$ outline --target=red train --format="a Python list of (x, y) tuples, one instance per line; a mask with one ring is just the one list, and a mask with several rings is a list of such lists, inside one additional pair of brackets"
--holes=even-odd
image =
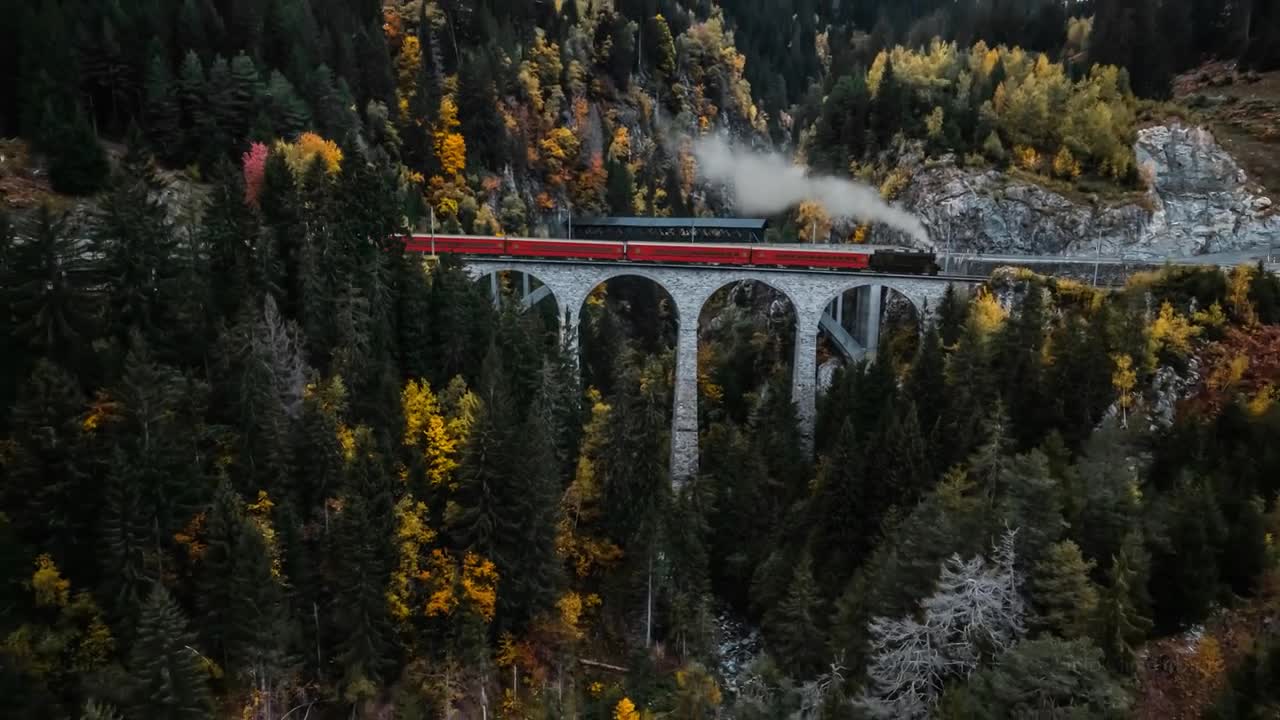
[(891, 248), (860, 248), (848, 251), (806, 247), (801, 245), (744, 245), (540, 239), (474, 236), (414, 234), (407, 239), (406, 248), (411, 251), (444, 254), (667, 264), (689, 264), (797, 268), (829, 270), (871, 270), (876, 272), (937, 275), (939, 269), (934, 253)]

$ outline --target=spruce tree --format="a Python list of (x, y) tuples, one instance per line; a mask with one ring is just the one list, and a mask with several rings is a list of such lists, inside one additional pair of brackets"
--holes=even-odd
[(275, 135), (285, 138), (293, 138), (309, 127), (311, 120), (308, 109), (289, 80), (277, 70), (273, 70), (270, 75), (266, 89), (267, 113), (270, 118)]
[(147, 75), (145, 90), (145, 125), (148, 139), (156, 155), (167, 160), (176, 160), (182, 146), (181, 121), (181, 109), (174, 79), (168, 64), (161, 55), (157, 54), (152, 57)]
[[(180, 123), (182, 138), (180, 158), (187, 161), (206, 158), (211, 143), (216, 142), (214, 120), (210, 107), (210, 101), (204, 66), (200, 57), (195, 50), (188, 50), (180, 67), (176, 91), (180, 112)], [(194, 4), (195, 0), (188, 0), (188, 4)]]
[(1099, 606), (1098, 625), (1098, 638), (1108, 667), (1117, 673), (1132, 674), (1136, 668), (1136, 648), (1151, 627), (1151, 622), (1142, 615), (1134, 600), (1135, 593), (1144, 592), (1145, 563), (1139, 535), (1135, 535), (1135, 541), (1127, 542), (1118, 557), (1113, 557), (1107, 585), (1103, 589)]
[(1090, 637), (1096, 621), (1099, 603), (1099, 592), (1089, 576), (1095, 566), (1092, 561), (1086, 562), (1076, 544), (1068, 539), (1050, 546), (1045, 556), (1036, 562), (1031, 578), (1031, 596), (1039, 611), (1040, 624), (1067, 639)]
[(0, 487), (0, 507), (23, 509), (10, 517), (11, 529), (26, 546), (41, 548), (66, 564), (66, 570), (76, 578), (91, 575), (92, 533), (101, 496), (98, 486), (90, 477), (87, 459), (81, 456), (82, 447), (81, 433), (85, 399), (74, 377), (42, 358), (21, 386), (17, 401), (11, 410), (10, 454), (6, 463), (7, 479)]
[(825, 639), (821, 624), (823, 611), (812, 570), (812, 562), (807, 552), (795, 567), (786, 597), (766, 620), (766, 633), (773, 651), (788, 672), (802, 678), (812, 677), (819, 672), (824, 657)]
[(393, 642), (386, 600), (386, 591), (393, 564), (394, 501), (389, 484), (390, 478), (374, 450), (372, 433), (366, 428), (360, 428), (354, 435), (352, 457), (347, 464), (342, 495), (343, 505), (337, 528), (336, 545), (338, 553), (334, 619), (339, 637), (340, 662), (344, 675), (344, 684), (353, 687), (384, 680), (391, 667)]
[(137, 716), (162, 720), (196, 720), (212, 717), (212, 708), (206, 673), (198, 650), (194, 649), (195, 637), (188, 629), (188, 622), (181, 609), (164, 587), (157, 583), (152, 590), (139, 616), (136, 640), (131, 651), (128, 664), (133, 713)]
[(968, 312), (967, 300), (953, 284), (948, 284), (938, 308), (938, 319), (937, 323), (941, 344), (947, 348), (953, 348), (959, 340), (964, 331)]
[(95, 270), (110, 299), (106, 309), (105, 330), (126, 350), (130, 332), (137, 332), (154, 347), (162, 348), (169, 339), (160, 329), (167, 324), (170, 305), (175, 301), (178, 270), (176, 266), (176, 238), (167, 218), (167, 210), (159, 199), (159, 186), (153, 171), (135, 151), (128, 156), (111, 192), (104, 199), (92, 231), (92, 247), (98, 260)]
[(936, 324), (930, 323), (926, 329), (906, 382), (906, 394), (915, 407), (919, 428), (923, 437), (933, 446), (938, 439), (941, 431), (940, 425), (947, 400), (945, 356)]
[(995, 340), (995, 364), (1002, 382), (999, 389), (1013, 424), (1013, 435), (1023, 449), (1034, 447), (1043, 439), (1044, 407), (1046, 401), (1043, 390), (1043, 351), (1045, 340), (1045, 327), (1044, 289), (1034, 282), (1029, 282), (1017, 314), (1003, 326)]
[(90, 267), (79, 250), (66, 216), (57, 215), (46, 204), (37, 212), (30, 235), (18, 244), (10, 268), (14, 283), (0, 290), (5, 293), (8, 305), (18, 319), (14, 332), (14, 350), (30, 357), (41, 356), (74, 372), (80, 370), (80, 362), (94, 336), (94, 299), (90, 289), (93, 281)]
[(50, 182), (56, 191), (72, 195), (90, 195), (101, 189), (107, 180), (110, 170), (105, 152), (89, 119), (83, 111), (77, 107), (68, 119), (46, 114), (44, 121), (53, 139), (48, 145)]
[(245, 500), (224, 480), (220, 484), (207, 521), (207, 543), (200, 581), (201, 632), (206, 639), (205, 644), (226, 670), (240, 677), (245, 686), (269, 686), (271, 677), (280, 670), (285, 629), (284, 625), (282, 590), (272, 568), (272, 552), (266, 543), (259, 528), (245, 515)]
[[(808, 525), (812, 530), (809, 546), (821, 549), (823, 560), (823, 588), (827, 598), (835, 595), (869, 551), (888, 507), (883, 501), (884, 495), (872, 480), (863, 474), (865, 466), (852, 423), (846, 420), (833, 447), (820, 464), (810, 504)], [(859, 518), (858, 522), (851, 522), (851, 518)]]

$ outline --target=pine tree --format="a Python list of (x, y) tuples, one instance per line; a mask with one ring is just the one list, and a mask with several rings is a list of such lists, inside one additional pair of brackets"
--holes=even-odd
[[(211, 143), (216, 141), (213, 115), (210, 109), (210, 100), (203, 62), (195, 50), (188, 50), (181, 65), (177, 82), (177, 97), (180, 110), (180, 125), (183, 137), (180, 156), (183, 160), (205, 159)], [(196, 0), (188, 0), (187, 5), (193, 5)]]
[(133, 711), (137, 716), (162, 720), (193, 720), (212, 717), (210, 694), (201, 655), (193, 646), (195, 639), (180, 608), (163, 586), (156, 584), (142, 609), (138, 622), (137, 637), (129, 657), (129, 670)]
[(292, 83), (278, 70), (273, 70), (270, 75), (265, 94), (267, 109), (275, 135), (288, 139), (295, 137), (310, 126), (311, 120), (307, 107), (299, 96)]
[(105, 153), (87, 116), (81, 109), (76, 108), (67, 120), (46, 113), (44, 121), (53, 138), (49, 146), (49, 180), (56, 191), (72, 195), (88, 195), (97, 192), (105, 184), (110, 170)]
[(964, 332), (968, 311), (968, 306), (966, 300), (953, 284), (948, 284), (938, 308), (938, 319), (937, 324), (942, 345), (947, 348), (954, 348)]
[(224, 480), (219, 487), (207, 521), (207, 543), (200, 581), (201, 631), (206, 639), (205, 644), (226, 670), (237, 675), (245, 686), (269, 687), (273, 676), (280, 670), (285, 632), (282, 589), (273, 571), (273, 551), (266, 543), (260, 530), (245, 514), (243, 498)]
[(492, 63), (484, 53), (467, 55), (459, 69), (457, 103), (462, 132), (468, 143), (468, 159), (474, 166), (491, 170), (499, 170), (504, 165), (509, 154), (505, 127), (498, 109), (498, 100)]
[(74, 377), (42, 358), (22, 385), (11, 415), (10, 457), (6, 464), (7, 480), (0, 489), (0, 507), (23, 509), (10, 517), (11, 529), (26, 546), (39, 548), (68, 563), (67, 568), (75, 577), (90, 576), (91, 568), (81, 563), (92, 559), (91, 539), (100, 497), (97, 484), (92, 481), (85, 461), (81, 456), (81, 420), (86, 401)]
[(611, 159), (606, 164), (607, 175), (606, 190), (606, 198), (611, 214), (615, 216), (631, 216), (634, 212), (633, 198), (635, 193), (634, 178), (629, 168), (621, 160)]
[[(851, 422), (846, 420), (832, 449), (820, 464), (810, 504), (808, 526), (812, 528), (810, 546), (819, 549), (823, 558), (824, 591), (829, 598), (839, 591), (868, 552), (888, 508), (883, 501), (885, 495), (861, 472), (866, 466)], [(851, 522), (851, 518), (859, 518), (859, 522)]]
[(152, 170), (135, 152), (128, 157), (112, 191), (105, 197), (93, 228), (92, 247), (98, 258), (96, 272), (110, 299), (106, 311), (105, 328), (125, 350), (130, 333), (136, 331), (154, 347), (163, 347), (167, 339), (159, 328), (167, 324), (169, 307), (175, 299), (178, 270), (174, 263), (176, 256), (176, 239), (167, 218), (167, 211), (160, 201), (158, 182)]
[(1108, 575), (1108, 584), (1103, 588), (1099, 608), (1098, 625), (1099, 643), (1104, 652), (1107, 666), (1114, 671), (1123, 674), (1131, 674), (1136, 668), (1135, 649), (1151, 626), (1150, 621), (1141, 614), (1134, 601), (1135, 593), (1142, 592), (1145, 586), (1145, 560), (1141, 546), (1141, 535), (1134, 534), (1132, 540), (1127, 540), (1119, 556), (1112, 558), (1112, 567)]
[(914, 404), (922, 436), (932, 445), (938, 438), (941, 431), (940, 424), (947, 400), (945, 359), (937, 326), (931, 322), (926, 329), (909, 374), (906, 385), (906, 395)]
[(1044, 289), (1032, 281), (1027, 288), (1018, 313), (1004, 325), (995, 341), (995, 364), (1002, 382), (999, 390), (1009, 412), (1014, 428), (1013, 435), (1023, 449), (1034, 447), (1043, 439), (1043, 424), (1045, 399), (1043, 389), (1043, 352), (1045, 337)]
[(387, 474), (374, 450), (372, 435), (366, 427), (355, 431), (352, 443), (352, 456), (347, 465), (342, 493), (343, 506), (337, 529), (336, 546), (340, 555), (337, 560), (338, 577), (335, 598), (335, 626), (339, 631), (340, 661), (344, 674), (344, 685), (349, 689), (379, 682), (391, 668), (392, 650), (392, 630), (386, 604), (386, 589), (394, 563), (394, 504)]
[(1078, 546), (1069, 539), (1050, 545), (1044, 557), (1036, 562), (1031, 579), (1031, 597), (1040, 610), (1040, 623), (1067, 639), (1088, 638), (1094, 628), (1099, 602), (1099, 593), (1090, 578), (1094, 563), (1085, 561)]
[(9, 306), (18, 320), (14, 333), (15, 348), (19, 353), (26, 352), (29, 357), (42, 356), (72, 371), (76, 370), (94, 335), (94, 303), (90, 289), (92, 282), (90, 269), (79, 250), (66, 217), (57, 215), (47, 206), (42, 206), (35, 218), (31, 234), (17, 245), (11, 267), (11, 276), (15, 282), (3, 289)]
[(788, 672), (803, 678), (811, 677), (819, 671), (824, 656), (825, 638), (820, 625), (822, 614), (821, 602), (813, 576), (811, 559), (806, 553), (795, 567), (787, 595), (770, 617), (766, 618), (766, 630), (774, 652)]
[(174, 80), (168, 64), (161, 55), (156, 54), (152, 58), (147, 74), (145, 90), (145, 123), (148, 140), (156, 155), (167, 160), (176, 160), (182, 146), (181, 123), (181, 109)]

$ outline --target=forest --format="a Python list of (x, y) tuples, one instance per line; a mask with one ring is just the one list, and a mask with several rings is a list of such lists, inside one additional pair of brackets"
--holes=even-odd
[[(586, 2), (222, 0), (1, 3), (10, 22), (1, 27), (0, 136), (48, 172), (36, 202), (0, 209), (0, 682), (12, 717), (99, 720), (167, 718), (739, 718), (1266, 717), (1280, 708), (1280, 640), (1266, 626), (1280, 600), (1280, 280), (1260, 267), (1163, 269), (1111, 291), (1007, 269), (970, 291), (954, 286), (937, 309), (890, 302), (876, 362), (843, 363), (820, 400), (814, 454), (805, 453), (789, 391), (795, 331), (785, 298), (760, 283), (725, 287), (699, 318), (678, 319), (660, 286), (629, 277), (596, 288), (582, 308), (581, 338), (563, 338), (553, 309), (523, 310), (513, 287), (497, 302), (454, 261), (406, 253), (398, 236), (423, 222), (470, 233), (552, 233), (563, 214), (710, 215), (732, 209), (718, 190), (700, 185), (687, 143), (668, 134), (727, 132), (750, 142), (789, 147), (814, 168), (875, 182), (891, 200), (903, 144), (1089, 188), (1141, 184), (1130, 147), (1141, 107), (1166, 95), (1170, 74), (1227, 53), (1260, 72), (1276, 67), (1276, 2), (989, 0), (968, 13), (934, 2)], [(668, 474), (675, 327), (699, 323), (700, 475), (676, 484)], [(755, 652), (739, 667), (725, 661), (734, 626), (750, 628)], [(801, 239), (819, 209), (807, 204), (782, 221), (779, 240)], [(1150, 27), (1169, 28), (1168, 42), (1149, 47)]]

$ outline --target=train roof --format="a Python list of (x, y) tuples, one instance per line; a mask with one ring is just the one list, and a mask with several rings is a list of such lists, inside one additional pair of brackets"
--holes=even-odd
[(600, 217), (574, 222), (575, 228), (601, 227), (647, 229), (670, 228), (719, 229), (764, 231), (768, 226), (768, 219), (759, 218), (641, 217)]

